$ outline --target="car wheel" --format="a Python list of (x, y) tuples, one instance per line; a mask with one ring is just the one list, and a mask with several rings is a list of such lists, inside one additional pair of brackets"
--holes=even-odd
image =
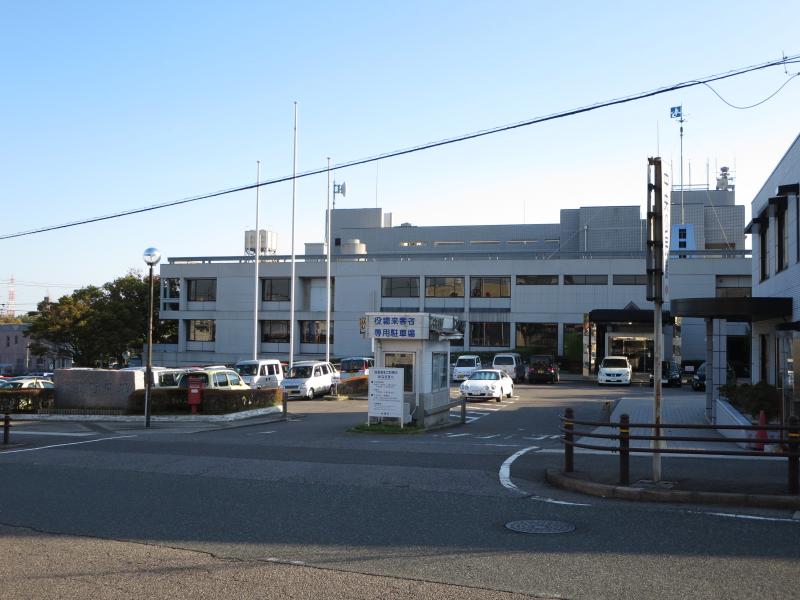
[(313, 388), (309, 388), (307, 399), (312, 400), (315, 398), (315, 391)]
[(496, 396), (495, 401), (497, 402), (501, 402), (503, 395), (502, 390), (500, 394), (497, 398)]

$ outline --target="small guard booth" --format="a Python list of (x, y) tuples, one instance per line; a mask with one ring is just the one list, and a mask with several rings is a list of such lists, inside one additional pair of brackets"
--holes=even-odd
[(365, 313), (364, 336), (372, 340), (376, 366), (370, 369), (369, 384), (369, 420), (398, 419), (403, 425), (412, 422), (420, 427), (429, 427), (449, 421), (449, 412), (452, 405), (449, 383), (450, 340), (462, 338), (458, 320), (455, 316), (426, 313)]

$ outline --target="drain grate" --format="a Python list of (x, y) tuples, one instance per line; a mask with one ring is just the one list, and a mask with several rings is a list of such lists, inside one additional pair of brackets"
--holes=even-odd
[(575, 525), (567, 522), (546, 520), (521, 520), (507, 523), (505, 527), (514, 532), (530, 534), (558, 534), (571, 532), (575, 530)]

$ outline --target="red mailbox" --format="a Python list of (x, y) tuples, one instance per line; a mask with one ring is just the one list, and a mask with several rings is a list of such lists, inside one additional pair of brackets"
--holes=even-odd
[(190, 375), (188, 379), (188, 403), (191, 409), (192, 414), (196, 414), (198, 411), (198, 407), (202, 404), (202, 399), (204, 386), (203, 377), (195, 376)]

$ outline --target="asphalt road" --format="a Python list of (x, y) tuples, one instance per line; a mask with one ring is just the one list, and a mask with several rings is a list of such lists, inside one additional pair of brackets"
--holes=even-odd
[[(314, 597), (349, 598), (408, 597), (511, 598), (515, 595), (550, 598), (798, 598), (796, 578), (800, 548), (800, 520), (788, 511), (737, 510), (695, 506), (651, 505), (591, 498), (554, 490), (543, 481), (544, 468), (560, 465), (559, 418), (566, 406), (576, 407), (586, 419), (601, 418), (608, 402), (621, 394), (642, 393), (643, 388), (609, 389), (563, 382), (557, 385), (517, 386), (518, 397), (499, 403), (470, 403), (468, 424), (425, 434), (387, 435), (347, 433), (349, 427), (365, 420), (366, 402), (295, 401), (289, 404), (295, 418), (288, 422), (248, 422), (235, 425), (161, 425), (145, 431), (138, 424), (20, 423), (13, 430), (14, 447), (0, 452), (0, 527), (6, 559), (0, 562), (0, 578), (13, 597), (71, 597), (76, 589), (97, 597)], [(515, 520), (559, 521), (575, 527), (569, 533), (527, 534), (511, 532), (504, 525)], [(725, 468), (726, 463), (707, 461), (702, 469)], [(667, 394), (693, 393), (668, 389)]]

